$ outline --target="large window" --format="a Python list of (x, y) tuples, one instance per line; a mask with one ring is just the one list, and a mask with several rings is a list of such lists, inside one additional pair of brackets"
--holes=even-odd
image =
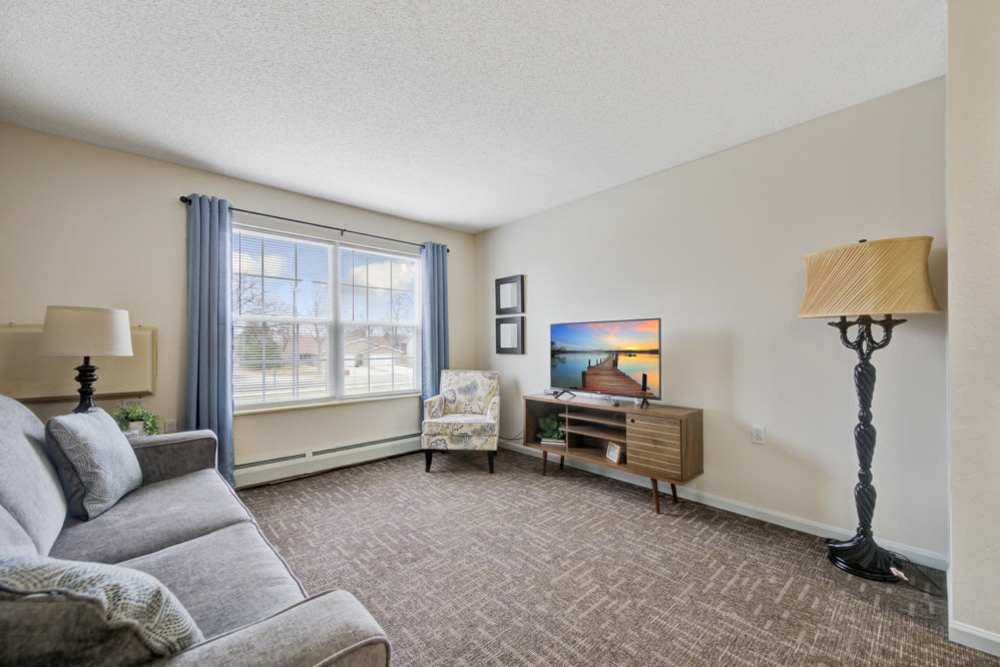
[(396, 257), (340, 247), (338, 253), (340, 293), (339, 326), (342, 333), (344, 357), (344, 394), (349, 395), (411, 391), (419, 387), (417, 367), (417, 313), (416, 306), (417, 264), (414, 258)]
[(234, 230), (232, 260), (234, 339), (233, 387), (236, 406), (313, 401), (335, 398), (411, 392), (419, 389), (418, 262), (414, 256), (387, 253), (239, 228)]

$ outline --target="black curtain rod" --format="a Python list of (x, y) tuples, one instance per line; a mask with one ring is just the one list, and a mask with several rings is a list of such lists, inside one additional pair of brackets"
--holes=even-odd
[[(230, 211), (236, 211), (309, 226), (331, 230), (340, 232), (341, 234), (348, 233), (423, 248), (424, 244), (407, 241), (390, 237), (355, 231), (350, 229), (337, 227), (286, 217), (230, 206)], [(186, 205), (191, 204), (191, 199), (186, 196), (180, 196), (179, 200)], [(450, 248), (445, 249), (450, 253)]]

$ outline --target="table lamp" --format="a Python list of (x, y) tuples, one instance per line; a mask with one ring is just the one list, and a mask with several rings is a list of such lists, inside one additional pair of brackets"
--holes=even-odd
[[(935, 312), (939, 309), (930, 285), (927, 261), (933, 237), (917, 236), (860, 242), (806, 255), (806, 289), (799, 313), (800, 318), (837, 317), (837, 321), (827, 323), (839, 330), (841, 343), (857, 353), (858, 362), (853, 371), (859, 405), (858, 422), (854, 429), (855, 445), (859, 463), (858, 484), (853, 488), (859, 524), (855, 535), (849, 541), (828, 541), (828, 558), (839, 568), (854, 575), (881, 582), (897, 582), (900, 578), (895, 571), (895, 555), (876, 544), (871, 526), (876, 500), (871, 469), (877, 433), (872, 423), (871, 407), (877, 371), (870, 361), (872, 353), (889, 345), (894, 328), (907, 320), (893, 318), (893, 314), (911, 314)], [(878, 340), (873, 334), (874, 326), (882, 330)], [(853, 338), (849, 331), (855, 327)]]
[(86, 412), (95, 405), (93, 385), (97, 380), (96, 367), (90, 364), (90, 357), (109, 356), (133, 356), (128, 310), (64, 306), (47, 306), (40, 349), (41, 355), (83, 357), (83, 363), (75, 368), (77, 375), (75, 379), (79, 384), (80, 402), (73, 412)]

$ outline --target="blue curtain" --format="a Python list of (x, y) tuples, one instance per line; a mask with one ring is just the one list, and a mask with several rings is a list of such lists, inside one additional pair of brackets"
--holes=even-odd
[(422, 321), (422, 394), (425, 399), (438, 393), (441, 370), (449, 367), (448, 306), (447, 270), (448, 249), (445, 245), (429, 242), (425, 242), (421, 253), (423, 290), (422, 299), (423, 308)]
[(187, 362), (185, 409), (185, 428), (190, 429), (209, 429), (215, 432), (219, 441), (218, 466), (222, 475), (233, 485), (234, 458), (232, 440), (232, 422), (233, 416), (231, 374), (232, 351), (231, 300), (231, 220), (228, 200), (192, 194), (187, 212)]

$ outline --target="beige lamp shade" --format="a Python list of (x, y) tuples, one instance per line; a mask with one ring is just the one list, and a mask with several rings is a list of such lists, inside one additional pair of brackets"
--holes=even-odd
[(806, 289), (799, 313), (799, 317), (829, 317), (937, 312), (939, 308), (930, 284), (927, 262), (933, 237), (925, 236), (914, 236), (860, 242), (806, 255)]
[(131, 334), (128, 311), (116, 309), (63, 306), (47, 306), (40, 348), (40, 354), (47, 356), (99, 357), (104, 356), (127, 357), (133, 355)]

